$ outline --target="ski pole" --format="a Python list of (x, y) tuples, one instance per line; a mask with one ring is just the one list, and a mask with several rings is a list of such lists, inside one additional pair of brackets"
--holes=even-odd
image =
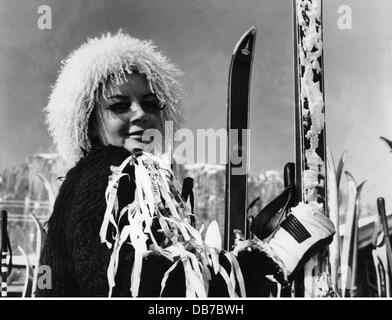
[(196, 223), (194, 215), (194, 193), (193, 195), (194, 179), (192, 178), (188, 177), (183, 180), (183, 185), (182, 189), (181, 196), (185, 202), (188, 202), (188, 197), (190, 200), (190, 204), (192, 216), (190, 218), (191, 224), (194, 228), (196, 225)]
[[(284, 167), (284, 188), (295, 187), (295, 164), (291, 162), (288, 162)], [(288, 208), (295, 206), (295, 198), (296, 197), (292, 196), (288, 204)], [(295, 192), (294, 189), (293, 192)]]
[[(283, 173), (284, 183), (284, 187), (285, 189), (292, 188), (292, 191), (290, 193), (286, 211), (288, 211), (284, 214), (287, 215), (283, 218), (286, 218), (291, 208), (295, 206), (295, 200), (296, 202), (295, 195), (295, 164), (291, 162), (288, 162), (284, 167)], [(277, 297), (290, 297), (294, 294), (291, 287), (283, 288), (278, 284), (278, 292)]]
[(247, 219), (247, 226), (245, 238), (248, 239), (253, 239), (254, 235), (253, 234), (250, 227), (251, 227), (252, 224), (254, 219), (254, 216), (249, 216)]
[(260, 197), (258, 197), (252, 201), (249, 205), (246, 212), (247, 214), (247, 222), (246, 226), (245, 239), (251, 239), (253, 238), (253, 234), (251, 230), (251, 226), (253, 222), (254, 218), (254, 216), (249, 216), (249, 210), (253, 208), (260, 199)]
[[(8, 236), (7, 231), (7, 211), (3, 210), (1, 213), (1, 231), (2, 235), (1, 240), (1, 291), (1, 297), (7, 297), (7, 281), (9, 269), (9, 267), (7, 264), (7, 249), (10, 248)], [(11, 251), (10, 253), (10, 260), (11, 258)]]
[(388, 227), (388, 223), (385, 208), (385, 202), (384, 198), (380, 197), (377, 200), (377, 206), (385, 238), (385, 242), (387, 251), (388, 267), (388, 272), (390, 276), (391, 278), (392, 276), (392, 250), (389, 236)]

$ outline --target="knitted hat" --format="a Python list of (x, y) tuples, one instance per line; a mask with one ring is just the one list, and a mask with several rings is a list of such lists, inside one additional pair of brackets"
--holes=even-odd
[(177, 80), (181, 73), (168, 59), (159, 52), (151, 41), (144, 41), (134, 38), (120, 30), (114, 35), (108, 33), (97, 38), (89, 39), (79, 48), (71, 53), (62, 63), (62, 67), (49, 99), (49, 103), (45, 109), (49, 132), (57, 146), (57, 150), (69, 166), (73, 166), (83, 155), (82, 149), (87, 151), (92, 148), (88, 136), (88, 120), (94, 106), (94, 101), (97, 97), (98, 87), (104, 87), (108, 80), (117, 84), (121, 84), (125, 79), (127, 74), (136, 70), (146, 76), (149, 88), (166, 107), (163, 112), (163, 120), (172, 120), (175, 128), (182, 120), (181, 112), (178, 108), (181, 92), (181, 88)]

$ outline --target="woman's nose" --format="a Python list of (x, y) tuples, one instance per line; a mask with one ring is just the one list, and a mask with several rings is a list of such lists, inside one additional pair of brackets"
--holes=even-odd
[(137, 100), (134, 100), (132, 103), (130, 108), (132, 112), (131, 113), (130, 122), (145, 121), (147, 118), (146, 112), (145, 111)]

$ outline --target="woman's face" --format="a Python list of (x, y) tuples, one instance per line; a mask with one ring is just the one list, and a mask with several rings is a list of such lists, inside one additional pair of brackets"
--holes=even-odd
[(102, 97), (97, 100), (95, 114), (95, 119), (92, 129), (91, 136), (99, 138), (100, 142), (104, 145), (122, 146), (131, 151), (136, 148), (143, 149), (152, 141), (144, 141), (143, 134), (147, 129), (157, 129), (161, 131), (162, 115), (161, 105), (158, 99), (150, 90), (147, 84), (146, 77), (142, 74), (134, 72), (126, 77), (126, 81), (119, 85), (112, 83), (106, 88), (106, 99)]

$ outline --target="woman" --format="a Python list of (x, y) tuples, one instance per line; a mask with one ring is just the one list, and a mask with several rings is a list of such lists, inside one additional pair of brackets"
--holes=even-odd
[[(303, 256), (322, 242), (330, 239), (334, 232), (333, 224), (320, 213), (317, 205), (300, 205), (293, 210), (290, 221), (280, 227), (269, 242), (251, 241), (241, 243), (235, 252), (225, 252), (209, 247), (202, 239), (199, 232), (189, 222), (190, 212), (174, 185), (174, 179), (165, 152), (154, 156), (146, 151), (153, 141), (145, 137), (152, 129), (164, 133), (164, 121), (173, 121), (176, 129), (182, 118), (178, 107), (181, 90), (178, 81), (180, 71), (149, 42), (138, 40), (120, 31), (114, 35), (109, 34), (88, 41), (66, 59), (53, 90), (46, 111), (49, 130), (60, 153), (71, 167), (59, 192), (48, 226), (48, 232), (40, 264), (48, 265), (52, 271), (52, 288), (38, 288), (37, 296), (221, 296), (268, 295), (269, 287), (265, 275), (270, 274), (286, 286)], [(299, 241), (295, 233), (299, 225), (305, 237)]]

